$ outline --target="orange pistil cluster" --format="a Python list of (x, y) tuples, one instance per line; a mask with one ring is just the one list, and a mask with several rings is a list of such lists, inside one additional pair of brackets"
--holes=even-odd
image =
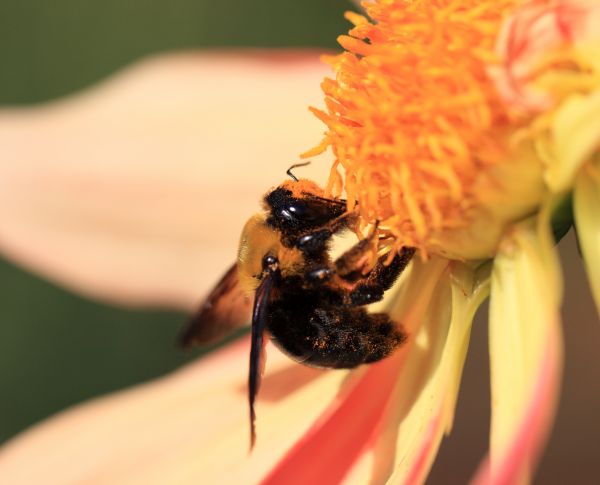
[[(365, 223), (378, 221), (394, 238), (398, 246), (416, 246), (425, 253), (439, 232), (468, 224), (469, 209), (475, 206), (480, 196), (473, 188), (475, 181), (487, 167), (501, 160), (506, 148), (501, 135), (508, 122), (508, 115), (486, 72), (487, 67), (495, 61), (494, 45), (502, 21), (518, 1), (510, 0), (378, 0), (363, 4), (371, 20), (355, 13), (345, 15), (356, 26), (338, 40), (347, 52), (326, 59), (335, 69), (336, 79), (327, 79), (322, 83), (327, 111), (312, 110), (328, 127), (324, 141), (304, 156), (315, 155), (330, 147), (336, 157), (327, 190), (336, 194), (345, 187), (350, 209), (358, 202), (358, 209)], [(338, 171), (339, 165), (344, 168), (345, 178)]]

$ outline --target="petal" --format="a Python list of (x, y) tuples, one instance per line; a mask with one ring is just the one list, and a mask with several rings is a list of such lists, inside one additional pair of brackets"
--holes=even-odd
[(536, 2), (526, 2), (504, 21), (497, 38), (496, 45), (496, 51), (500, 62), (496, 65), (492, 64), (488, 69), (489, 76), (495, 83), (499, 93), (507, 104), (513, 108), (525, 111), (537, 112), (547, 108), (551, 100), (547, 93), (542, 92), (531, 85), (531, 73), (537, 66), (544, 53), (556, 48), (564, 38), (564, 33), (559, 29), (555, 11), (547, 6)]
[[(0, 166), (0, 251), (13, 260), (76, 291), (115, 302), (135, 304), (164, 304), (187, 308), (193, 305), (234, 259), (240, 228), (247, 217), (256, 210), (262, 193), (285, 178), (285, 170), (320, 136), (322, 129), (305, 107), (321, 98), (319, 84), (328, 69), (319, 62), (317, 53), (283, 52), (278, 54), (250, 51), (246, 53), (182, 53), (165, 55), (145, 60), (84, 93), (40, 107), (0, 110), (0, 145), (3, 151)], [(329, 167), (311, 167), (301, 175), (323, 173), (323, 181)]]
[[(388, 417), (396, 420), (397, 433), (393, 431), (380, 442), (380, 451), (385, 450), (395, 454), (395, 465), (389, 484), (412, 484), (424, 482), (438, 450), (442, 437), (451, 430), (463, 367), (469, 342), (472, 320), (477, 309), (487, 296), (489, 289), (489, 264), (475, 267), (453, 261), (449, 269), (440, 301), (432, 301), (420, 331), (415, 339), (419, 348), (411, 353), (396, 386), (392, 412)], [(388, 429), (393, 429), (393, 421), (388, 423)]]
[(600, 313), (600, 162), (588, 164), (579, 174), (576, 181), (574, 192), (574, 211), (578, 238), (585, 263), (593, 294), (597, 307)]
[(569, 97), (555, 113), (552, 128), (555, 159), (548, 167), (546, 175), (546, 180), (550, 188), (555, 192), (560, 192), (570, 188), (577, 173), (582, 164), (587, 161), (598, 148), (600, 140), (600, 89), (586, 96), (575, 94)]
[(492, 277), (490, 313), (490, 347), (492, 402), (491, 442), (490, 456), (482, 466), (474, 480), (476, 484), (507, 484), (528, 483), (550, 427), (556, 406), (562, 360), (562, 341), (559, 312), (561, 296), (560, 271), (549, 227), (549, 211), (547, 207), (536, 228), (533, 220), (515, 227), (506, 236), (495, 259)]
[(249, 339), (244, 339), (163, 379), (71, 409), (35, 427), (12, 441), (0, 451), (0, 482), (12, 485), (42, 483), (50, 485), (70, 483), (221, 484), (226, 476), (229, 483), (256, 483), (311, 424), (336, 394), (347, 372), (326, 372), (301, 366), (291, 361), (273, 348), (269, 348), (269, 363), (258, 403), (258, 440), (253, 452), (248, 455), (249, 437), (246, 380)]
[[(418, 483), (424, 480), (437, 450), (444, 431), (448, 431), (451, 424), (473, 313), (486, 294), (486, 284), (474, 280), (475, 271), (461, 264), (450, 266), (447, 260), (437, 259), (425, 264), (416, 260), (400, 285), (399, 295), (390, 313), (395, 320), (403, 323), (411, 336), (406, 346), (393, 357), (369, 366), (347, 386), (343, 401), (333, 403), (303, 438), (290, 451), (262, 484), (324, 483), (383, 483), (392, 475), (391, 483)], [(450, 304), (453, 308), (450, 322)]]
[[(343, 399), (332, 403), (303, 438), (291, 449), (262, 483), (264, 485), (284, 483), (288, 485), (309, 483), (320, 484), (337, 483), (345, 477), (347, 482), (367, 483), (369, 475), (377, 476), (377, 468), (359, 466), (362, 454), (367, 453), (378, 435), (387, 431), (384, 422), (387, 413), (396, 411), (390, 404), (400, 370), (414, 350), (416, 339), (410, 336), (408, 343), (392, 357), (365, 367), (348, 382), (343, 393)], [(400, 320), (398, 312), (391, 316), (397, 321), (402, 321), (410, 335), (415, 335), (422, 323), (422, 317), (433, 302), (439, 299), (439, 288), (448, 286), (439, 283), (440, 277), (445, 271), (448, 264), (446, 260), (437, 260), (427, 265), (415, 260), (399, 284), (402, 293), (401, 300), (410, 303), (412, 312)]]
[(600, 14), (597, 0), (559, 0), (555, 2), (523, 2), (504, 22), (497, 38), (496, 51), (500, 62), (489, 67), (488, 72), (500, 94), (511, 108), (532, 113), (540, 112), (552, 106), (553, 99), (560, 99), (561, 86), (555, 86), (553, 80), (555, 74), (564, 77), (563, 81), (570, 80), (573, 88), (580, 88), (585, 85), (586, 74), (572, 70), (568, 76), (569, 69), (565, 69), (564, 49), (572, 46), (576, 49), (568, 54), (574, 58), (568, 59), (576, 63), (576, 57), (586, 57), (582, 71), (587, 71), (589, 65), (597, 64), (597, 57), (588, 55), (590, 49), (597, 50), (598, 31), (597, 24)]

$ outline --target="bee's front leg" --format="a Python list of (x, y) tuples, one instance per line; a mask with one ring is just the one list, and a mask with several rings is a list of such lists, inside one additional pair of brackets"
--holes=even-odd
[(355, 213), (349, 212), (338, 217), (320, 229), (315, 230), (301, 235), (291, 242), (291, 246), (300, 250), (309, 257), (313, 257), (317, 258), (323, 255), (329, 248), (329, 244), (333, 235), (347, 228), (351, 225), (355, 223), (357, 217)]
[(335, 272), (332, 268), (325, 266), (317, 266), (319, 267), (312, 268), (307, 271), (304, 276), (304, 279), (307, 284), (312, 287), (316, 287), (330, 280)]
[(374, 243), (377, 232), (377, 226), (376, 224), (371, 233), (366, 238), (362, 239), (338, 257), (334, 263), (337, 274), (343, 278), (350, 280), (355, 280), (362, 277), (364, 271), (372, 260), (372, 251), (375, 250)]
[(386, 265), (387, 255), (380, 257), (376, 265), (371, 272), (358, 283), (350, 293), (349, 297), (352, 304), (358, 306), (364, 305), (380, 301), (383, 297), (384, 292), (390, 288), (411, 260), (415, 252), (415, 248), (402, 248), (394, 257), (390, 263)]
[(297, 238), (297, 239), (292, 246), (300, 250), (306, 255), (310, 257), (315, 257), (320, 255), (328, 249), (328, 244), (333, 234), (329, 229), (325, 228), (305, 234)]

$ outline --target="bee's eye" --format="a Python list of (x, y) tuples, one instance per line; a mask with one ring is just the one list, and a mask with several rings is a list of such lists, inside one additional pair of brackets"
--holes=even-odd
[(278, 263), (278, 259), (270, 254), (266, 254), (263, 258), (262, 264), (263, 270), (269, 269), (271, 270), (275, 269)]

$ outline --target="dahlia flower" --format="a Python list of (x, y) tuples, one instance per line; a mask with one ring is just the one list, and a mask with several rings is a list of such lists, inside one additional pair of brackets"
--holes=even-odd
[[(600, 4), (593, 0), (481, 0), (476, 2), (380, 0), (364, 3), (364, 14), (346, 14), (355, 27), (339, 39), (345, 53), (326, 58), (335, 73), (322, 83), (326, 106), (312, 110), (325, 125), (324, 140), (304, 156), (334, 157), (325, 189), (334, 196), (345, 194), (350, 209), (359, 212), (363, 227), (378, 222), (390, 252), (408, 245), (418, 250), (413, 262), (381, 306), (408, 330), (408, 342), (390, 358), (354, 371), (320, 371), (297, 366), (272, 347), (258, 407), (259, 437), (255, 451), (248, 457), (244, 379), (249, 343), (244, 339), (163, 380), (79, 407), (22, 434), (0, 451), (0, 481), (8, 483), (57, 482), (138, 483), (423, 483), (445, 433), (450, 433), (473, 317), (480, 304), (490, 296), (489, 327), (492, 413), (489, 454), (473, 476), (473, 484), (529, 483), (555, 414), (563, 358), (560, 314), (562, 283), (555, 243), (574, 222), (596, 302), (600, 306), (600, 42), (597, 32)], [(140, 196), (155, 210), (139, 212), (119, 206), (118, 184), (114, 199), (72, 209), (67, 198), (59, 213), (70, 213), (41, 252), (34, 237), (51, 218), (39, 217), (40, 200), (22, 201), (13, 217), (22, 223), (0, 237), (5, 253), (78, 290), (104, 298), (177, 303), (191, 306), (199, 287), (208, 289), (208, 280), (180, 285), (152, 277), (168, 268), (186, 273), (193, 246), (204, 243), (225, 260), (222, 232), (214, 242), (203, 230), (191, 230), (186, 248), (169, 246), (170, 234), (190, 225), (189, 198), (170, 199), (152, 191), (152, 183), (165, 181), (151, 178), (139, 184)], [(160, 89), (169, 83), (151, 63), (86, 97), (16, 115), (24, 119), (25, 131), (10, 117), (10, 139), (17, 154), (28, 137), (47, 133), (50, 148), (79, 130), (85, 135), (85, 122), (112, 114), (121, 106), (155, 122), (155, 129), (194, 143), (193, 132), (182, 133), (161, 118), (192, 100), (220, 104), (224, 99)], [(227, 123), (241, 123), (240, 143), (255, 153), (222, 143), (210, 123), (203, 127), (218, 149), (191, 172), (188, 197), (197, 197), (204, 177), (210, 176), (217, 189), (250, 200), (248, 174), (267, 188), (262, 167), (253, 166), (231, 186), (231, 175), (207, 170), (224, 157), (261, 160), (260, 147), (297, 146), (315, 127), (305, 120), (295, 125), (273, 122), (278, 134), (258, 143), (251, 117), (261, 104), (240, 94), (223, 115)], [(148, 278), (128, 284), (129, 270), (119, 279), (97, 254), (128, 238), (108, 238), (111, 233), (143, 234), (155, 242), (157, 268), (142, 267)], [(19, 183), (39, 183), (41, 200), (50, 193), (53, 204), (61, 186), (78, 175), (77, 164), (63, 172), (8, 169)], [(115, 163), (136, 158), (141, 165), (140, 143), (148, 134), (106, 123), (106, 130), (125, 131)], [(68, 230), (83, 225), (98, 234), (83, 261), (64, 260), (74, 242)], [(287, 112), (287, 91), (308, 85), (323, 73), (313, 70), (294, 87), (263, 81), (269, 96), (278, 95)], [(144, 89), (174, 97), (150, 112), (134, 99), (154, 99)], [(171, 230), (157, 233), (152, 219), (168, 212)], [(135, 239), (124, 254), (123, 267), (136, 266)], [(235, 203), (235, 215), (226, 221), (242, 223), (248, 203)], [(83, 141), (74, 148), (84, 157), (99, 156)], [(109, 232), (105, 214), (125, 214)], [(123, 177), (135, 176), (135, 170), (124, 164)], [(101, 168), (89, 180), (103, 181)], [(60, 207), (48, 205), (45, 216)]]

